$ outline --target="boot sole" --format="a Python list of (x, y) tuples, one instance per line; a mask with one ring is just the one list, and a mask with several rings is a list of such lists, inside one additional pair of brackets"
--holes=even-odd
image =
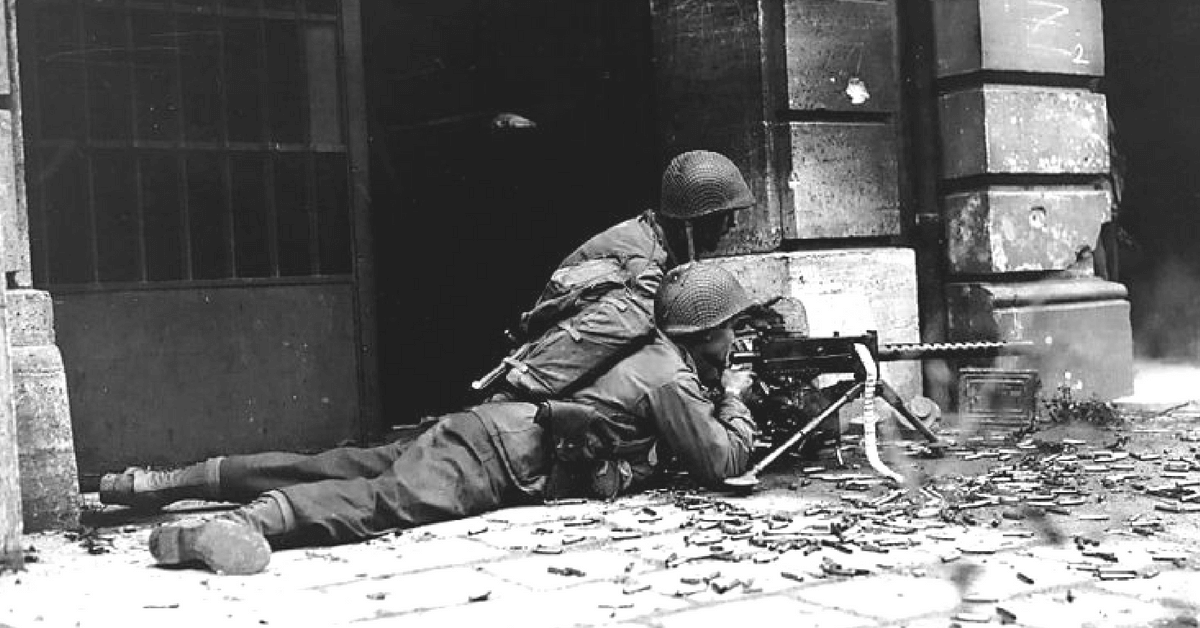
[(248, 575), (262, 572), (269, 563), (271, 552), (269, 544), (261, 534), (247, 526), (223, 519), (219, 519), (201, 523), (175, 524), (159, 527), (152, 532), (149, 543), (151, 553), (160, 565), (181, 565), (200, 561), (217, 574), (238, 575)]

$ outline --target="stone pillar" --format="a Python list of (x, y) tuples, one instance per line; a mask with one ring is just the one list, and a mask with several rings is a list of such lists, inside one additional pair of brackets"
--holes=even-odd
[(14, 404), (17, 420), (22, 497), (25, 527), (29, 531), (77, 527), (80, 513), (78, 478), (64, 367), (54, 336), (52, 303), (48, 292), (29, 289), (16, 289), (7, 291), (7, 307)]
[(1102, 223), (1110, 219), (1111, 200), (1103, 179), (1110, 169), (1105, 97), (1087, 88), (1094, 78), (1104, 75), (1101, 0), (1056, 0), (1052, 2), (1005, 0), (933, 0), (941, 144), (942, 207), (946, 229), (948, 334), (950, 340), (1035, 340), (1049, 350), (1039, 367), (1045, 392), (1067, 385), (1080, 395), (1110, 399), (1132, 393), (1132, 341), (1125, 287), (1094, 278), (1091, 257)]
[[(23, 528), (16, 420), (11, 395), (12, 385), (5, 317), (0, 317), (0, 569), (19, 569), (23, 566), (21, 541)], [(15, 207), (16, 169), (12, 168), (14, 152), (11, 145), (5, 143), (5, 134), (0, 131), (0, 225), (7, 225), (5, 219), (12, 214)], [(0, 94), (11, 94), (8, 73), (0, 70)], [(9, 24), (12, 4), (6, 3), (0, 13), (0, 27)], [(9, 238), (0, 238), (0, 256), (7, 261), (9, 252)], [(8, 48), (0, 44), (0, 62), (7, 66)], [(0, 121), (11, 121), (11, 111), (0, 111)], [(0, 297), (6, 292), (6, 284), (0, 281)], [(0, 233), (8, 233), (7, 229), (0, 228)], [(0, 298), (0, 308), (4, 307), (4, 301)], [(0, 31), (8, 32), (7, 26)]]
[[(920, 339), (917, 305), (915, 256), (901, 241), (906, 212), (901, 154), (897, 0), (846, 2), (838, 0), (651, 0), (659, 124), (664, 164), (676, 153), (694, 148), (724, 152), (743, 170), (759, 202), (753, 210), (739, 217), (739, 226), (723, 246), (720, 263), (734, 270), (751, 292), (760, 297), (783, 294), (801, 298), (814, 335), (878, 331), (881, 342), (914, 342)], [(886, 365), (885, 374), (905, 397), (922, 392), (920, 364), (911, 362)]]
[(5, 381), (0, 397), (15, 408), (24, 526), (28, 532), (52, 527), (73, 527), (79, 523), (79, 491), (65, 376), (60, 353), (54, 341), (52, 303), (48, 293), (32, 289), (29, 243), (28, 215), (25, 202), (24, 158), (16, 35), (14, 16), (15, 0), (7, 0), (4, 4), (6, 46), (0, 46), (0, 64), (5, 68), (0, 74), (0, 173), (0, 265), (5, 286), (5, 321), (9, 331), (3, 347), (11, 359), (12, 381)]

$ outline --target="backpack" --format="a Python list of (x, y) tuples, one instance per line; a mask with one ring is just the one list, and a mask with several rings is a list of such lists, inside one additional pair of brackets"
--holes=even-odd
[(637, 294), (631, 286), (632, 276), (620, 260), (605, 257), (590, 259), (559, 268), (552, 276), (536, 306), (521, 316), (520, 330), (526, 341), (486, 376), (472, 385), (477, 390), (490, 388), (501, 376), (518, 398), (534, 401), (562, 397), (585, 384), (652, 339), (654, 330), (653, 306), (650, 300)]

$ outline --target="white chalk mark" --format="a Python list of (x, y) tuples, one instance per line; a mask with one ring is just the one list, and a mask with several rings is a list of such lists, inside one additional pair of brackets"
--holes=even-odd
[(1086, 58), (1083, 45), (1077, 43), (1074, 48), (1074, 53), (1072, 57), (1072, 63), (1079, 65), (1086, 65), (1091, 62)]
[(1028, 0), (1029, 7), (1042, 7), (1052, 10), (1053, 14), (1044, 18), (1033, 18), (1030, 33), (1035, 33), (1045, 26), (1058, 26), (1058, 19), (1064, 16), (1069, 15), (1070, 11), (1067, 7), (1057, 3), (1044, 0)]

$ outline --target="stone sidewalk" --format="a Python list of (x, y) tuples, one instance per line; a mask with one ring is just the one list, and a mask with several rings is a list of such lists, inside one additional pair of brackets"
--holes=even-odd
[(605, 503), (560, 504), (509, 509), (474, 518), (393, 534), (363, 544), (276, 552), (266, 574), (231, 578), (193, 569), (164, 569), (153, 566), (144, 544), (153, 525), (180, 514), (214, 515), (210, 504), (182, 504), (153, 519), (138, 519), (119, 509), (93, 511), (88, 519), (98, 527), (78, 532), (27, 536), (33, 560), (24, 573), (0, 575), (0, 625), (18, 628), (41, 626), (517, 626), (728, 627), (743, 622), (820, 627), (889, 626), (938, 627), (998, 624), (1053, 628), (1068, 626), (1200, 626), (1200, 512), (1200, 468), (1193, 445), (1200, 405), (1173, 408), (1170, 416), (1138, 419), (1115, 431), (1093, 429), (1038, 435), (1067, 445), (1050, 454), (1036, 442), (1006, 443), (984, 437), (962, 438), (943, 460), (904, 460), (907, 443), (895, 443), (888, 455), (908, 476), (932, 478), (921, 485), (895, 490), (862, 470), (785, 466), (749, 497), (668, 489)]

